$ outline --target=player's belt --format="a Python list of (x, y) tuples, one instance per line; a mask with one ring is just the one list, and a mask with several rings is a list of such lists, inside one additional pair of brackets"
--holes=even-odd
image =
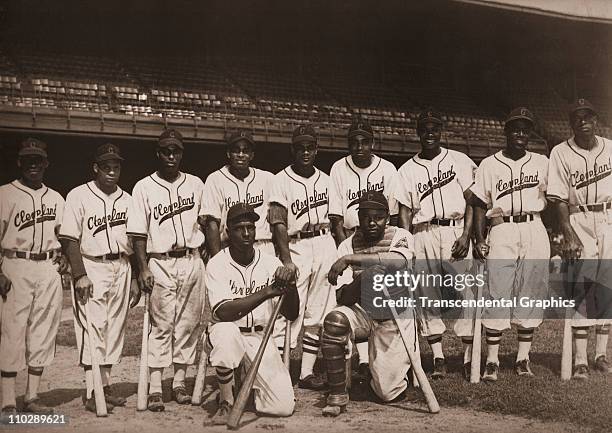
[(174, 258), (181, 258), (198, 253), (198, 248), (186, 248), (180, 249), (173, 250), (163, 253), (148, 253), (149, 258), (159, 259), (164, 260)]
[(443, 219), (433, 218), (432, 220), (425, 222), (419, 223), (414, 226), (414, 232), (427, 231), (432, 225), (439, 226), (445, 226), (460, 227), (463, 223), (463, 219), (454, 220), (452, 219)]
[(324, 235), (330, 233), (330, 230), (327, 228), (323, 228), (319, 230), (309, 231), (303, 231), (297, 232), (296, 234), (290, 235), (291, 239), (306, 239)]
[(239, 327), (240, 332), (247, 333), (256, 332), (260, 332), (264, 330), (263, 326), (259, 325), (255, 325), (257, 326), (247, 327)]
[(83, 255), (83, 257), (93, 261), (101, 261), (99, 262), (108, 261), (113, 261), (118, 260), (122, 258), (122, 253), (108, 253), (110, 254), (106, 254), (99, 256), (95, 256)]
[(612, 208), (612, 202), (606, 202), (604, 203), (590, 204), (582, 205), (570, 206), (570, 212), (574, 213), (577, 212), (585, 212), (589, 211), (594, 212), (601, 212)]
[(495, 226), (504, 223), (519, 223), (530, 222), (535, 220), (537, 215), (531, 214), (525, 214), (523, 215), (515, 215), (511, 216), (495, 217), (491, 218), (491, 226)]
[(36, 261), (41, 261), (48, 260), (53, 258), (57, 255), (59, 255), (59, 250), (54, 250), (42, 253), (37, 253), (26, 251), (17, 251), (13, 250), (3, 249), (2, 252), (3, 257), (10, 258), (15, 258), (26, 259)]

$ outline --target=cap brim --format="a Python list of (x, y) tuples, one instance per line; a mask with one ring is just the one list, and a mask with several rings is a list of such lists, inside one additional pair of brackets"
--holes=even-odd
[(370, 201), (366, 201), (358, 204), (358, 210), (372, 209), (377, 210), (384, 210), (389, 211), (389, 210), (388, 206), (385, 206), (385, 205), (378, 202)]
[(184, 146), (183, 143), (179, 140), (175, 138), (166, 138), (159, 141), (158, 144), (159, 147), (168, 147), (171, 145), (175, 145), (180, 148), (184, 150)]
[(419, 119), (417, 123), (419, 124), (423, 124), (428, 122), (433, 123), (435, 123), (441, 125), (443, 124), (442, 120), (434, 117), (426, 117), (428, 118), (420, 119)]
[(534, 125), (534, 120), (526, 116), (520, 115), (516, 115), (518, 116), (513, 116), (507, 119), (506, 118), (505, 125), (507, 125), (512, 122), (518, 120), (523, 120), (527, 121), (533, 125)]
[(594, 107), (590, 106), (581, 106), (573, 108), (569, 113), (570, 118), (572, 116), (579, 111), (584, 110), (589, 111), (596, 115), (598, 114)]
[(308, 135), (299, 135), (301, 136), (297, 136), (292, 139), (292, 143), (295, 144), (305, 142), (315, 142), (317, 141), (315, 137)]
[(247, 143), (251, 146), (255, 146), (255, 142), (253, 140), (246, 137), (238, 137), (234, 139), (229, 141), (227, 144), (228, 146), (232, 146), (242, 141), (243, 141)]
[(124, 161), (124, 158), (116, 154), (105, 154), (107, 155), (102, 155), (96, 158), (95, 160), (96, 162), (100, 162), (114, 160)]
[(254, 213), (244, 213), (227, 220), (227, 225), (230, 226), (235, 223), (242, 221), (244, 221), (257, 222), (260, 218), (258, 214)]
[(360, 135), (367, 138), (372, 138), (374, 137), (373, 134), (367, 131), (361, 130), (356, 130), (348, 133), (348, 137), (351, 138), (355, 137)]
[(26, 149), (22, 149), (18, 152), (18, 156), (30, 156), (34, 155), (39, 156), (46, 158), (47, 154), (45, 150), (34, 148), (24, 148)]

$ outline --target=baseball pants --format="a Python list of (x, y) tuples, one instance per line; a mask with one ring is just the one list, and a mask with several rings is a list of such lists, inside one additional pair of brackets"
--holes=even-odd
[[(253, 387), (255, 391), (255, 404), (257, 412), (278, 416), (288, 416), (293, 413), (295, 405), (295, 397), (289, 372), (282, 362), (281, 356), (273, 340), (270, 339), (265, 349)], [(238, 326), (232, 322), (221, 322), (211, 325), (208, 329), (208, 343), (210, 350), (210, 364), (215, 367), (221, 367), (232, 369), (239, 367), (242, 361), (245, 360), (245, 369), (249, 368), (262, 342), (263, 331), (243, 333), (239, 330)]]
[(54, 358), (55, 352), (55, 341), (60, 322), (62, 305), (62, 287), (60, 275), (57, 271), (57, 267), (51, 260), (39, 261), (17, 258), (9, 258), (5, 257), (2, 264), (2, 272), (11, 282), (11, 289), (7, 294), (3, 306), (0, 347), (0, 370), (7, 372), (17, 372), (27, 367), (44, 367), (50, 365)]
[[(543, 299), (549, 296), (549, 269), (550, 247), (548, 235), (540, 217), (536, 215), (534, 220), (521, 223), (504, 223), (493, 226), (489, 234), (489, 253), (487, 257), (487, 268), (488, 282), (486, 291), (489, 299), (507, 299), (525, 297), (532, 299)], [(534, 307), (517, 307), (511, 311), (507, 308), (484, 308), (482, 324), (488, 329), (501, 331), (510, 328), (512, 322), (524, 328), (536, 328), (542, 323), (543, 308)]]
[[(463, 227), (443, 226), (432, 224), (422, 224), (420, 229), (415, 230), (414, 238), (415, 250), (415, 272), (431, 275), (464, 274), (472, 270), (472, 260), (467, 258), (459, 261), (451, 261), (453, 245), (463, 232)], [(417, 316), (421, 333), (424, 337), (443, 334), (446, 328), (441, 318), (441, 313), (438, 308), (417, 308)], [(470, 336), (473, 332), (473, 318), (469, 317), (469, 310), (461, 312), (454, 324), (454, 331), (457, 336)], [(422, 285), (416, 288), (416, 298), (424, 296), (430, 299), (442, 299), (442, 293), (440, 287), (426, 287)], [(470, 299), (474, 297), (471, 289), (459, 291), (454, 288), (449, 288), (457, 298)], [(471, 257), (471, 249), (466, 257)]]
[[(102, 365), (114, 365), (120, 362), (123, 348), (127, 315), (129, 304), (129, 297), (131, 278), (131, 267), (127, 257), (123, 256), (119, 260), (105, 261), (92, 260), (84, 257), (83, 261), (87, 275), (93, 284), (92, 297), (88, 298), (87, 305), (93, 334), (92, 338), (96, 360)], [(79, 363), (83, 366), (92, 364), (87, 330), (85, 306), (76, 300), (73, 291), (74, 324), (79, 354)]]
[[(384, 401), (391, 401), (407, 388), (406, 375), (410, 367), (410, 360), (405, 346), (397, 326), (393, 319), (381, 321), (372, 320), (360, 305), (356, 304), (350, 307), (346, 306), (337, 306), (333, 310), (341, 313), (347, 317), (351, 328), (347, 358), (350, 358), (356, 337), (359, 339), (367, 337), (368, 341), (369, 361), (371, 376), (371, 385), (377, 396)], [(413, 309), (410, 308), (399, 314), (399, 322), (409, 339), (412, 353), (416, 356), (420, 356), (419, 346), (417, 341), (416, 322)]]
[(180, 258), (158, 259), (153, 258), (149, 259), (149, 267), (155, 279), (155, 284), (150, 299), (150, 307), (151, 329), (149, 336), (149, 346), (148, 361), (149, 367), (158, 368), (169, 367), (172, 363), (185, 364), (194, 364), (196, 357), (196, 347), (203, 303), (205, 297), (204, 276), (205, 269), (204, 264), (198, 253)]

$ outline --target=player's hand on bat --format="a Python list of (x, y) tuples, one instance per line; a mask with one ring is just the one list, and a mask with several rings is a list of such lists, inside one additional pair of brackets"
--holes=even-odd
[(154, 282), (154, 277), (151, 271), (147, 267), (140, 272), (138, 279), (139, 288), (147, 293), (151, 293), (153, 289), (155, 281)]
[(328, 280), (332, 285), (336, 285), (338, 277), (341, 275), (348, 266), (348, 262), (346, 261), (344, 257), (340, 257), (333, 265), (328, 273)]
[(295, 270), (290, 267), (286, 265), (278, 267), (275, 272), (274, 280), (277, 285), (284, 286), (288, 286), (295, 283), (296, 277)]
[(298, 268), (293, 262), (289, 261), (288, 261), (284, 263), (283, 264), (284, 267), (289, 269), (293, 274), (294, 276), (292, 277), (296, 280), (297, 280), (299, 272)]
[(6, 299), (6, 294), (10, 291), (11, 287), (11, 281), (5, 275), (0, 273), (0, 296), (4, 299)]
[(571, 261), (580, 259), (583, 249), (583, 245), (581, 241), (576, 234), (572, 231), (568, 236), (564, 236), (562, 243), (561, 248), (562, 257), (566, 259)]
[(482, 261), (485, 261), (488, 255), (489, 251), (489, 246), (484, 242), (477, 242), (474, 247), (474, 255), (479, 259)]
[(138, 282), (136, 278), (131, 279), (130, 290), (130, 302), (129, 307), (131, 308), (135, 307), (138, 303), (140, 299), (141, 295), (141, 291)]
[(452, 247), (451, 252), (453, 259), (462, 259), (466, 257), (469, 251), (470, 239), (469, 234), (464, 233), (455, 241)]
[(93, 289), (93, 284), (86, 274), (81, 277), (75, 281), (74, 286), (75, 294), (77, 299), (81, 304), (85, 304), (92, 295)]
[(62, 255), (56, 255), (53, 259), (53, 263), (58, 265), (57, 270), (59, 274), (63, 274), (68, 272), (69, 270), (69, 264), (66, 256)]

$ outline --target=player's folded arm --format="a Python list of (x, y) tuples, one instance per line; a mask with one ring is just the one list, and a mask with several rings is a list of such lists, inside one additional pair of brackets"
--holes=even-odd
[(288, 211), (286, 207), (279, 203), (274, 201), (269, 203), (268, 216), (268, 222), (272, 227), (278, 224), (283, 224), (286, 228), (288, 221)]
[(355, 304), (360, 302), (361, 297), (362, 273), (355, 277), (354, 277), (352, 282), (345, 284), (341, 286), (337, 289), (337, 301), (339, 305), (347, 306), (351, 306)]
[(280, 312), (287, 320), (292, 321), (297, 320), (299, 313), (299, 302), (300, 304), (299, 294), (295, 285), (292, 285), (286, 293), (282, 307)]
[(64, 234), (58, 237), (63, 251), (67, 258), (72, 271), (72, 276), (75, 281), (87, 274), (84, 265), (80, 249), (80, 240), (71, 236), (70, 236)]

